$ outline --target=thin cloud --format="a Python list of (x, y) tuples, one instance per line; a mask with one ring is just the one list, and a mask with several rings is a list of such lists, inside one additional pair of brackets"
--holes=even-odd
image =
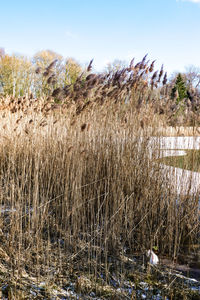
[(186, 2), (199, 3), (200, 5), (200, 0), (177, 0), (180, 2), (181, 1), (182, 2)]
[(67, 38), (76, 39), (77, 39), (78, 36), (72, 32), (70, 31), (65, 31), (65, 35)]

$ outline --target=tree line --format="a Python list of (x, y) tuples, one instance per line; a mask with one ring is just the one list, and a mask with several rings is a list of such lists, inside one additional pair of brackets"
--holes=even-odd
[[(47, 96), (51, 94), (52, 90), (59, 86), (64, 86), (68, 84), (73, 84), (81, 73), (83, 69), (79, 63), (72, 58), (65, 59), (60, 55), (55, 52), (48, 50), (41, 51), (35, 54), (32, 58), (28, 58), (24, 56), (20, 55), (9, 55), (5, 53), (4, 49), (0, 49), (0, 93), (3, 97), (8, 95), (14, 97), (34, 95), (34, 97)], [(51, 80), (45, 76), (45, 71), (48, 66), (53, 62), (51, 61), (55, 61), (53, 70), (50, 75)]]
[[(65, 59), (62, 55), (50, 50), (44, 50), (36, 53), (32, 58), (28, 58), (22, 55), (10, 55), (6, 54), (3, 48), (0, 48), (0, 95), (5, 96), (11, 96), (15, 97), (32, 95), (35, 97), (39, 97), (50, 96), (56, 88), (74, 84), (79, 76), (84, 73), (84, 67), (72, 58)], [(168, 81), (168, 89), (164, 96), (172, 99), (176, 99), (177, 103), (184, 99), (188, 99), (192, 100), (194, 94), (199, 96), (200, 80), (200, 69), (194, 66), (187, 67), (185, 72), (181, 73), (174, 73)], [(124, 68), (127, 62), (116, 60), (113, 62), (108, 64), (105, 72), (112, 74), (119, 70)], [(47, 68), (53, 63), (53, 70)]]

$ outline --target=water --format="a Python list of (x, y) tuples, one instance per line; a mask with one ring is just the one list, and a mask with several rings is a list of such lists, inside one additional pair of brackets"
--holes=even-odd
[[(187, 153), (183, 150), (200, 150), (200, 137), (152, 137), (149, 143), (150, 149), (150, 157), (155, 159), (156, 158), (160, 158), (168, 156), (175, 156), (184, 155)], [(167, 177), (171, 184), (171, 189), (176, 193), (185, 195), (189, 193), (193, 195), (198, 193), (200, 196), (200, 173), (169, 166), (163, 164), (161, 166), (163, 170), (163, 174)]]

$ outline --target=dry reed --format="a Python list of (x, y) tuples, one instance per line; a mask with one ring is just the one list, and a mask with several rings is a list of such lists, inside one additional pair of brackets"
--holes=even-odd
[[(69, 276), (71, 272), (88, 272), (97, 278), (103, 271), (108, 278), (111, 274), (110, 267), (115, 272), (126, 272), (125, 263), (118, 266), (113, 262), (123, 254), (144, 253), (148, 248), (157, 247), (160, 255), (166, 255), (178, 259), (179, 255), (198, 241), (198, 197), (180, 196), (170, 191), (169, 184), (160, 167), (155, 161), (156, 157), (150, 158), (150, 136), (162, 122), (154, 113), (154, 106), (146, 102), (147, 97), (153, 95), (144, 83), (144, 76), (153, 71), (154, 62), (148, 67), (145, 56), (141, 62), (133, 67), (133, 59), (128, 69), (123, 69), (112, 74), (88, 75), (79, 88), (70, 86), (54, 90), (52, 97), (58, 97), (61, 102), (57, 105), (50, 99), (47, 103), (45, 99), (4, 99), (1, 115), (2, 132), (0, 150), (0, 171), (2, 248), (9, 258), (6, 263), (12, 271), (21, 274), (25, 271), (30, 275), (52, 281), (62, 280), (63, 276)], [(156, 70), (152, 76), (149, 82), (154, 86), (157, 75)], [(90, 98), (82, 96), (92, 85), (92, 89)], [(163, 74), (163, 66), (157, 78), (159, 82)], [(91, 70), (92, 60), (86, 70)], [(51, 70), (52, 66), (46, 69), (45, 73)], [(165, 73), (163, 81), (167, 81)]]

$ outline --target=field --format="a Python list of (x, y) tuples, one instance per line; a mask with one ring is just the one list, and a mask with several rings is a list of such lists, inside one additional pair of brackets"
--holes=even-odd
[(164, 164), (172, 166), (177, 167), (188, 170), (198, 172), (200, 172), (200, 151), (198, 150), (187, 150), (186, 153), (187, 154), (183, 156), (179, 156), (167, 157), (163, 158), (162, 161)]
[[(149, 155), (149, 141), (151, 136), (160, 134), (158, 129), (167, 125), (166, 116), (155, 113), (155, 104), (148, 102), (142, 105), (141, 97), (151, 96), (154, 90), (146, 89), (147, 83), (142, 81), (139, 73), (133, 81), (123, 83), (119, 80), (125, 73), (116, 72), (109, 81), (102, 81), (102, 76), (89, 78), (85, 81), (87, 86), (82, 86), (63, 89), (58, 89), (48, 98), (21, 97), (17, 98), (5, 97), (1, 98), (0, 127), (0, 167), (1, 243), (0, 252), (1, 262), (0, 281), (3, 286), (2, 295), (8, 299), (53, 299), (53, 291), (75, 299), (78, 294), (80, 299), (106, 299), (129, 299), (140, 296), (144, 291), (144, 285), (148, 287), (147, 296), (153, 294), (176, 299), (182, 299), (186, 296), (195, 298), (196, 292), (191, 291), (188, 281), (169, 274), (169, 269), (174, 263), (187, 264), (192, 268), (199, 263), (198, 251), (199, 227), (198, 195), (178, 195), (170, 191), (169, 183), (160, 167)], [(147, 249), (154, 249), (160, 259), (171, 261), (166, 267), (163, 262), (157, 269), (147, 263), (146, 253)], [(134, 98), (127, 101), (127, 94), (131, 97), (130, 86), (135, 90)], [(150, 82), (152, 87), (157, 75), (153, 75)], [(89, 90), (90, 97), (82, 97)]]

